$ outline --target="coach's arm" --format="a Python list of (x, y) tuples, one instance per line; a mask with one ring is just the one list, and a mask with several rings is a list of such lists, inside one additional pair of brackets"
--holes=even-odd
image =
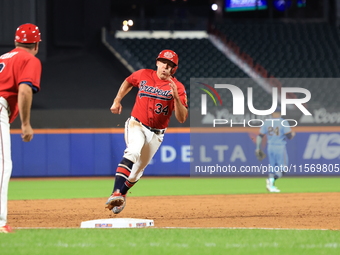
[(33, 97), (33, 93), (32, 89), (29, 85), (25, 83), (21, 83), (20, 85), (19, 83), (18, 98), (18, 104), (20, 116), (21, 124), (21, 128), (22, 132), (21, 136), (24, 142), (28, 142), (32, 140), (33, 138), (33, 130), (31, 126), (30, 121), (31, 108)]

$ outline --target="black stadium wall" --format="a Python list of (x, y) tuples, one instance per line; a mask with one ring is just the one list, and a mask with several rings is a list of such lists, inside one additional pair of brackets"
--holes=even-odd
[[(97, 128), (121, 126), (128, 115), (133, 103), (135, 94), (133, 93), (124, 100), (125, 112), (120, 116), (114, 116), (109, 109), (121, 83), (130, 73), (113, 55), (110, 51), (105, 48), (101, 41), (101, 28), (109, 26), (110, 20), (110, 0), (22, 0), (8, 1), (0, 0), (0, 7), (0, 55), (14, 48), (13, 42), (15, 30), (22, 23), (33, 23), (39, 26), (42, 34), (42, 40), (37, 57), (42, 61), (43, 69), (40, 92), (34, 95), (31, 120), (33, 128)], [(20, 122), (18, 117), (12, 125), (12, 129), (20, 128)]]

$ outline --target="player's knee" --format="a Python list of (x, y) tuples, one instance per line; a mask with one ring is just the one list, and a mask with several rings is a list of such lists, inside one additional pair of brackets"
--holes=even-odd
[(131, 150), (127, 151), (126, 151), (124, 155), (124, 159), (125, 158), (133, 162), (137, 162), (140, 157), (140, 152), (134, 151), (129, 151)]

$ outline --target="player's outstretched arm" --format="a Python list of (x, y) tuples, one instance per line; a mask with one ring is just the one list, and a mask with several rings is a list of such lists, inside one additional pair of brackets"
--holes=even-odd
[(170, 85), (174, 99), (175, 116), (177, 120), (181, 123), (184, 123), (186, 120), (188, 116), (188, 110), (182, 103), (178, 94), (177, 87), (175, 83), (170, 79)]
[(19, 84), (18, 99), (18, 104), (20, 116), (22, 133), (21, 136), (24, 142), (28, 142), (32, 140), (33, 138), (33, 130), (30, 123), (30, 117), (31, 109), (33, 94), (32, 88), (28, 85), (24, 83)]
[(117, 114), (121, 114), (122, 108), (121, 101), (125, 96), (127, 94), (130, 92), (133, 86), (133, 85), (128, 82), (125, 79), (124, 81), (121, 85), (117, 94), (110, 109), (112, 113)]

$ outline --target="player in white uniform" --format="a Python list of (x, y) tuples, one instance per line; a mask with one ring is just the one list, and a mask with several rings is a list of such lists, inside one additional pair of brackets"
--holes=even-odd
[(287, 139), (291, 139), (295, 136), (295, 132), (293, 132), (289, 126), (289, 122), (281, 118), (280, 108), (278, 107), (272, 115), (272, 121), (268, 120), (264, 122), (264, 125), (260, 128), (260, 132), (256, 139), (256, 149), (255, 153), (257, 153), (261, 150), (260, 147), (262, 140), (263, 136), (267, 134), (268, 144), (267, 151), (268, 155), (269, 163), (271, 167), (268, 177), (266, 181), (266, 187), (269, 192), (281, 192), (275, 185), (275, 181), (282, 176), (284, 172), (282, 171), (283, 167), (288, 165), (288, 156), (286, 148), (286, 143)]
[(122, 109), (121, 101), (126, 94), (135, 86), (139, 89), (133, 109), (130, 118), (126, 121), (125, 128), (125, 139), (127, 147), (124, 152), (123, 158), (117, 167), (113, 192), (106, 203), (106, 208), (113, 211), (113, 213), (118, 214), (124, 209), (126, 202), (126, 195), (129, 189), (132, 188), (141, 177), (144, 170), (160, 146), (173, 111), (177, 120), (181, 123), (185, 122), (188, 114), (187, 105), (187, 98), (184, 85), (173, 76), (178, 67), (178, 55), (174, 52), (170, 50), (162, 50), (156, 59), (157, 71), (149, 69), (142, 69), (135, 72), (125, 79), (118, 92), (111, 107), (111, 112), (115, 114), (120, 114)]

